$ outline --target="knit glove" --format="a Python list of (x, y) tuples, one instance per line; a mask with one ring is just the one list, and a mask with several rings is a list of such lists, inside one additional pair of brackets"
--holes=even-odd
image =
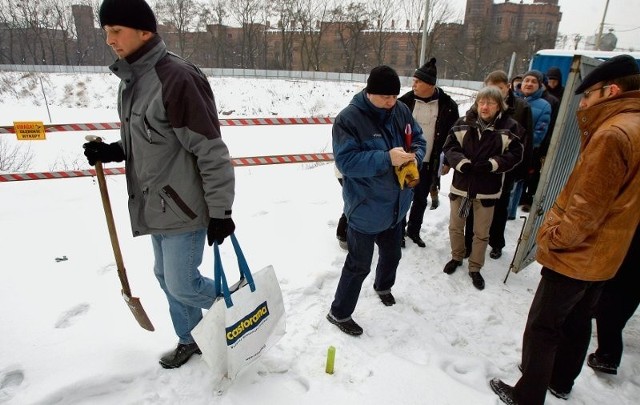
[(208, 226), (207, 235), (208, 245), (212, 246), (215, 240), (218, 244), (222, 244), (225, 238), (233, 233), (235, 229), (235, 224), (231, 218), (217, 219), (219, 218), (211, 218)]
[(412, 188), (416, 186), (419, 182), (419, 172), (415, 161), (411, 161), (401, 166), (395, 166), (394, 169), (401, 189), (404, 189), (405, 186)]
[(90, 165), (94, 166), (97, 161), (101, 161), (102, 163), (115, 162), (120, 162), (124, 160), (125, 156), (123, 151), (119, 144), (116, 142), (109, 144), (95, 141), (91, 141), (83, 144), (84, 154), (87, 158)]

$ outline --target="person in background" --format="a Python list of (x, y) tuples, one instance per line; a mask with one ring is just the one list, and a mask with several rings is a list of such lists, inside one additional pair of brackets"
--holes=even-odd
[(553, 66), (548, 69), (546, 73), (547, 79), (547, 89), (551, 95), (555, 97), (561, 102), (563, 95), (564, 91), (564, 87), (562, 84), (562, 72), (557, 66)]
[(516, 218), (517, 208), (522, 196), (523, 212), (528, 212), (537, 188), (542, 160), (542, 156), (541, 147), (548, 133), (551, 120), (551, 106), (542, 96), (544, 91), (543, 84), (543, 77), (542, 73), (536, 70), (532, 70), (525, 73), (519, 90), (515, 90), (516, 96), (525, 99), (531, 108), (533, 123), (533, 147), (532, 158), (527, 169), (527, 177), (524, 182), (516, 182), (510, 203), (509, 210), (509, 218)]
[[(501, 196), (496, 203), (489, 232), (490, 258), (495, 259), (502, 257), (502, 250), (506, 244), (504, 236), (508, 214), (508, 207), (511, 194), (515, 181), (524, 179), (532, 153), (532, 138), (533, 126), (531, 110), (527, 102), (515, 96), (514, 92), (510, 89), (507, 74), (499, 69), (488, 74), (484, 81), (485, 86), (494, 86), (499, 89), (507, 106), (506, 115), (512, 118), (521, 125), (522, 131), (518, 134), (523, 145), (523, 159), (516, 167), (505, 173)], [(473, 213), (471, 210), (466, 220), (465, 239), (466, 252), (465, 258), (469, 256), (472, 249), (473, 231)]]
[[(390, 66), (382, 65), (373, 68), (368, 76), (366, 88), (355, 95), (349, 105), (338, 114), (332, 128), (333, 150), (336, 166), (343, 175), (344, 212), (348, 220), (347, 237), (347, 255), (327, 319), (345, 333), (353, 336), (362, 335), (363, 329), (352, 318), (364, 280), (370, 272), (375, 245), (378, 245), (378, 259), (373, 287), (384, 305), (389, 307), (397, 302), (390, 291), (395, 282), (396, 272), (401, 256), (401, 247), (404, 219), (413, 198), (413, 191), (405, 177), (417, 178), (418, 166), (424, 159), (426, 144), (420, 127), (405, 104), (396, 102), (401, 86), (397, 73)], [(404, 141), (407, 125), (411, 133), (409, 142)]]
[(519, 92), (519, 88), (521, 84), (523, 79), (522, 75), (516, 75), (511, 78), (509, 86), (511, 90), (515, 92), (517, 89)]
[(84, 153), (90, 164), (125, 161), (130, 219), (134, 236), (151, 235), (155, 261), (154, 273), (168, 300), (169, 311), (178, 340), (177, 347), (160, 358), (160, 365), (165, 368), (176, 368), (187, 362), (192, 355), (200, 351), (190, 332), (202, 318), (202, 309), (210, 308), (218, 294), (214, 281), (201, 275), (199, 271), (206, 238), (210, 246), (215, 242), (220, 243), (235, 230), (235, 225), (231, 217), (235, 183), (234, 171), (227, 147), (222, 140), (213, 92), (205, 75), (194, 65), (167, 51), (166, 45), (156, 31), (157, 25), (154, 13), (144, 0), (103, 0), (99, 10), (99, 21), (106, 34), (106, 41), (118, 58), (109, 68), (121, 79), (118, 97), (118, 111), (121, 122), (121, 140), (110, 144), (93, 141), (84, 144)]
[(472, 209), (474, 215), (472, 252), (469, 258), (469, 274), (475, 287), (480, 290), (484, 289), (484, 280), (480, 272), (483, 265), (495, 203), (501, 196), (504, 173), (512, 169), (521, 162), (523, 150), (521, 141), (522, 127), (505, 113), (508, 108), (499, 89), (493, 86), (487, 86), (478, 91), (475, 102), (464, 118), (459, 119), (451, 129), (443, 149), (448, 163), (454, 171), (450, 192), (450, 215), (449, 232), (452, 258), (445, 266), (443, 270), (446, 274), (451, 274), (461, 265), (465, 250), (465, 224), (467, 216)]
[(597, 371), (609, 374), (617, 374), (617, 369), (621, 361), (623, 350), (622, 332), (627, 322), (634, 314), (640, 303), (640, 255), (640, 227), (637, 227), (633, 239), (623, 262), (614, 278), (606, 282), (596, 308), (596, 318), (598, 347), (595, 353), (588, 354), (587, 365)]
[(406, 236), (423, 249), (426, 245), (420, 236), (420, 230), (422, 225), (428, 197), (435, 177), (437, 178), (440, 165), (440, 154), (449, 130), (459, 117), (458, 106), (456, 102), (440, 88), (436, 86), (437, 78), (436, 58), (432, 58), (414, 72), (412, 90), (406, 93), (399, 99), (411, 109), (413, 116), (422, 128), (427, 145), (426, 154), (420, 170), (420, 181), (414, 189), (414, 196), (408, 219)]
[(605, 282), (613, 278), (623, 262), (640, 221), (640, 103), (640, 69), (634, 58), (628, 55), (618, 55), (602, 63), (586, 76), (574, 93), (582, 95), (576, 117), (581, 135), (580, 154), (573, 170), (540, 227), (537, 236), (537, 261), (542, 264), (541, 279), (531, 305), (523, 336), (521, 377), (513, 388), (496, 377), (490, 381), (490, 387), (506, 404), (533, 405), (544, 404), (547, 389), (556, 397), (567, 399), (583, 366), (591, 337), (592, 317)]

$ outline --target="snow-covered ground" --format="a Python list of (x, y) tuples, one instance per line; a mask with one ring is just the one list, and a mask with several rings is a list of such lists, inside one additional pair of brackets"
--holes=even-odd
[[(512, 384), (518, 379), (522, 334), (529, 306), (539, 278), (540, 266), (535, 263), (503, 283), (523, 221), (509, 221), (505, 254), (498, 260), (487, 259), (483, 272), (487, 286), (484, 291), (475, 290), (463, 267), (449, 277), (441, 270), (450, 257), (448, 234), (449, 205), (447, 198), (451, 175), (442, 178), (441, 207), (427, 211), (421, 233), (428, 245), (423, 250), (408, 240), (393, 291), (398, 303), (390, 308), (382, 305), (373, 290), (371, 277), (365, 282), (354, 317), (366, 331), (361, 337), (347, 336), (325, 320), (346, 253), (339, 248), (334, 233), (343, 202), (331, 163), (238, 167), (234, 209), (237, 236), (254, 271), (272, 263), (281, 283), (287, 314), (287, 333), (274, 348), (232, 381), (214, 381), (199, 355), (177, 370), (163, 370), (157, 363), (160, 354), (176, 345), (165, 299), (152, 273), (153, 256), (149, 237), (131, 238), (129, 227), (124, 176), (109, 176), (108, 183), (125, 264), (134, 295), (139, 297), (157, 330), (152, 333), (139, 328), (122, 299), (97, 185), (93, 178), (13, 182), (0, 184), (0, 264), (0, 284), (2, 331), (0, 335), (0, 403), (15, 404), (437, 404), (498, 404), (487, 383), (495, 375)], [(362, 88), (362, 84), (211, 78), (222, 118), (334, 116)], [(115, 122), (115, 78), (108, 75), (45, 75), (42, 79), (54, 123)], [(585, 365), (568, 403), (548, 395), (547, 404), (636, 404), (640, 395), (640, 324), (635, 316), (625, 330), (625, 352), (618, 376), (599, 376)], [(331, 151), (330, 125), (222, 128), (233, 157), (259, 155)], [(0, 125), (12, 125), (12, 121), (39, 120), (49, 123), (38, 77), (0, 72)], [(84, 132), (47, 134), (48, 141), (29, 141), (35, 157), (31, 172), (87, 167), (81, 152)], [(467, 109), (472, 91), (446, 88), (461, 102), (461, 114)], [(335, 374), (324, 373), (328, 346), (336, 347)], [(212, 275), (212, 252), (207, 251), (201, 271)], [(231, 245), (222, 244), (224, 263), (234, 264)], [(110, 142), (119, 138), (116, 131), (100, 131)], [(15, 135), (2, 135), (8, 145), (16, 145)]]

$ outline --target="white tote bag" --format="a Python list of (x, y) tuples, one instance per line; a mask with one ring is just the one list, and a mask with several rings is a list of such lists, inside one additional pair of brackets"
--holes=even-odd
[(214, 243), (214, 281), (223, 295), (217, 299), (198, 325), (192, 330), (192, 334), (202, 353), (203, 358), (217, 376), (226, 376), (231, 379), (244, 367), (255, 361), (265, 352), (279, 341), (286, 331), (286, 320), (281, 290), (272, 265), (268, 266), (255, 273), (251, 273), (235, 236), (232, 234), (230, 238), (237, 256), (241, 279), (229, 289), (222, 266), (218, 244)]

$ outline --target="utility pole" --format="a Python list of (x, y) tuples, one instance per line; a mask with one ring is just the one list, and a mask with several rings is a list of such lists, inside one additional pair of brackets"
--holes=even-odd
[(425, 5), (424, 11), (423, 28), (420, 57), (419, 62), (419, 66), (421, 66), (425, 63), (426, 55), (425, 56), (426, 49), (428, 29), (428, 19), (430, 4), (430, 0), (426, 0)]
[(596, 50), (600, 50), (602, 36), (603, 34), (603, 29), (607, 12), (609, 3), (609, 0), (606, 0), (606, 3), (604, 12), (601, 23), (599, 28), (598, 37), (597, 35), (595, 46)]

